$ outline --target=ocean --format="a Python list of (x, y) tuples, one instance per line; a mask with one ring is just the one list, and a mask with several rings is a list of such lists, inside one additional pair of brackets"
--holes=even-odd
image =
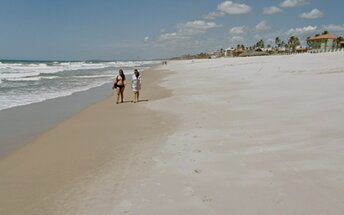
[(124, 73), (128, 75), (133, 73), (134, 68), (142, 71), (153, 65), (161, 62), (155, 61), (36, 61), (0, 60), (0, 111), (8, 108), (35, 103), (50, 99), (66, 96), (74, 93), (88, 90), (113, 81), (119, 69), (123, 69)]

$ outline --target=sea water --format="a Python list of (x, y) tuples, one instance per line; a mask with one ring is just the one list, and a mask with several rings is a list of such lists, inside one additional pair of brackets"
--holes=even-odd
[(113, 81), (119, 69), (123, 69), (124, 73), (128, 75), (133, 73), (134, 68), (142, 71), (150, 66), (160, 62), (154, 61), (77, 61), (73, 61), (69, 62), (65, 61), (18, 61), (0, 60), (0, 110), (7, 109), (13, 107), (39, 102), (49, 99), (70, 95), (76, 92), (85, 91)]

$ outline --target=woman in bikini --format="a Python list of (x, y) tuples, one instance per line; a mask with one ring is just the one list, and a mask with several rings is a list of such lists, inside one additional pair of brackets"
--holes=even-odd
[(123, 103), (123, 95), (126, 83), (126, 79), (122, 69), (120, 69), (118, 75), (117, 75), (114, 83), (112, 89), (115, 89), (116, 87), (117, 93), (117, 101), (116, 103), (118, 104), (120, 99), (120, 103)]

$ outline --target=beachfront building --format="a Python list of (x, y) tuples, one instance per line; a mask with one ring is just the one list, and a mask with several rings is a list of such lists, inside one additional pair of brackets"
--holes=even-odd
[(287, 51), (288, 51), (286, 47), (282, 46), (284, 47), (278, 47), (277, 49), (277, 53), (282, 54), (287, 53)]
[(234, 53), (235, 49), (233, 48), (228, 48), (224, 50), (225, 52), (225, 56), (228, 57), (233, 57), (234, 55)]
[(304, 53), (308, 51), (309, 50), (305, 47), (299, 46), (297, 46), (295, 50), (296, 53)]
[(333, 35), (328, 33), (329, 34), (325, 34), (308, 38), (307, 42), (308, 42), (313, 53), (314, 52), (325, 52), (333, 50), (337, 48), (337, 36)]

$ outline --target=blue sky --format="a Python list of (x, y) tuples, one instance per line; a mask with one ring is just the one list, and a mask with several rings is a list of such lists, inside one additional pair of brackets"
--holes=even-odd
[(344, 0), (240, 0), (236, 1), (200, 0), (37, 0), (1, 0), (0, 11), (0, 58), (9, 59), (83, 60), (88, 59), (121, 60), (161, 58), (171, 57), (189, 53), (197, 53), (235, 46), (239, 43), (249, 46), (262, 38), (268, 45), (277, 36), (285, 40), (292, 35), (299, 37), (304, 42), (306, 37), (327, 30), (336, 35), (344, 35)]

